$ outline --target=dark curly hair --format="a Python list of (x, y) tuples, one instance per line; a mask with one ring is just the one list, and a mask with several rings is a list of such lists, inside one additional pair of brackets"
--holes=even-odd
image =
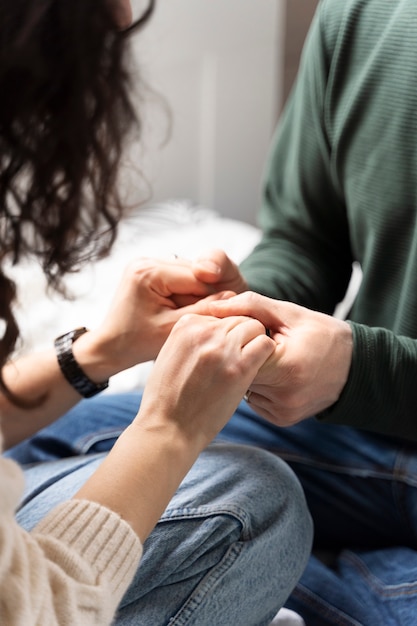
[[(6, 328), (0, 344), (0, 369), (14, 350), (19, 332), (12, 310), (16, 287), (4, 272), (5, 261), (16, 263), (22, 255), (33, 255), (39, 260), (52, 289), (63, 290), (62, 278), (66, 273), (77, 270), (83, 262), (105, 255), (110, 250), (123, 211), (116, 187), (118, 168), (125, 140), (132, 129), (139, 124), (130, 99), (129, 49), (127, 35), (144, 24), (152, 13), (154, 1), (150, 1), (147, 9), (138, 22), (123, 33), (117, 27), (109, 0), (0, 0), (0, 317)], [(0, 375), (0, 386), (10, 399), (22, 405), (5, 386)]]

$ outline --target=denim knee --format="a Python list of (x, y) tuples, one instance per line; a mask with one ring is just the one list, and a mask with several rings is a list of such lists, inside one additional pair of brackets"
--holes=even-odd
[(201, 455), (183, 482), (145, 545), (144, 557), (134, 582), (124, 599), (117, 626), (140, 623), (207, 626), (229, 626), (233, 623), (267, 624), (286, 600), (305, 568), (311, 548), (312, 524), (299, 482), (287, 465), (272, 454), (255, 448), (237, 445), (213, 444)]

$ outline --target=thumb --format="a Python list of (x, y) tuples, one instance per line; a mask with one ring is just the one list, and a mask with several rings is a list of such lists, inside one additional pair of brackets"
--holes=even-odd
[(200, 300), (194, 303), (190, 303), (190, 306), (184, 308), (183, 312), (191, 312), (197, 314), (204, 315), (208, 315), (216, 317), (224, 317), (215, 315), (212, 311), (211, 306), (213, 302), (217, 302), (228, 299), (236, 295), (235, 292), (229, 291), (221, 291), (223, 292), (218, 292)]
[(192, 269), (196, 278), (204, 282), (213, 283), (228, 281), (235, 278), (239, 273), (237, 266), (227, 255), (222, 249), (214, 249), (201, 256), (192, 263)]
[(239, 315), (251, 317), (256, 319), (262, 323), (266, 328), (276, 331), (283, 325), (277, 310), (278, 306), (277, 301), (253, 292), (247, 291), (233, 297), (209, 303), (210, 310), (210, 314), (217, 317), (225, 317)]

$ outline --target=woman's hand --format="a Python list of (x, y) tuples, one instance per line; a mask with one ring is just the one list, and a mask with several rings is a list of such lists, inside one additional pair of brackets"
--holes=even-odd
[[(73, 344), (74, 355), (87, 373), (96, 381), (105, 380), (114, 374), (139, 363), (154, 359), (157, 355), (173, 326), (181, 316), (194, 311), (192, 304), (204, 298), (213, 292), (212, 287), (201, 281), (194, 274), (190, 262), (180, 261), (167, 261), (144, 258), (132, 262), (126, 269), (108, 312), (102, 323), (97, 329), (82, 336)], [(178, 301), (182, 298), (189, 303), (184, 306)], [(213, 294), (210, 298), (219, 299), (220, 295)]]
[(246, 291), (248, 288), (247, 284), (237, 265), (229, 258), (225, 252), (219, 249), (214, 249), (192, 262), (191, 267), (196, 279), (211, 286), (212, 292), (217, 292), (230, 291), (237, 294)]
[[(205, 280), (204, 272), (198, 277), (192, 262), (180, 259), (169, 261), (150, 259), (140, 259), (133, 262), (127, 267), (104, 320), (97, 328), (80, 336), (73, 344), (73, 354), (80, 367), (91, 380), (98, 383), (105, 381), (113, 375), (139, 363), (154, 359), (157, 355), (175, 323), (186, 313), (199, 313), (199, 307), (207, 307), (207, 302), (224, 297), (230, 297), (231, 293), (217, 293), (215, 288)], [(59, 369), (54, 348), (42, 352), (25, 356), (15, 360), (3, 369), (4, 380), (15, 395), (35, 404), (32, 410), (21, 409), (9, 402), (5, 395), (0, 394), (0, 408), (2, 413), (5, 444), (10, 447), (50, 423), (72, 407), (81, 397), (68, 383)]]
[[(178, 268), (182, 267), (183, 271), (190, 270), (200, 286), (204, 285), (205, 295), (210, 294), (222, 293), (226, 292), (230, 294), (240, 293), (247, 290), (247, 284), (238, 267), (227, 255), (222, 249), (214, 249), (207, 252), (195, 260), (191, 260), (177, 257), (171, 262), (172, 266)], [(201, 299), (201, 293), (191, 292), (183, 291), (173, 294), (173, 300), (177, 306), (182, 307), (196, 303)]]
[(346, 383), (351, 365), (353, 345), (352, 332), (348, 323), (324, 314), (310, 310), (292, 303), (274, 300), (251, 292), (248, 292), (218, 303), (208, 303), (207, 312), (222, 317), (229, 315), (246, 315), (259, 319), (269, 331), (275, 342), (275, 350), (260, 370), (254, 381), (250, 386), (250, 405), (259, 414), (279, 426), (289, 426), (303, 419), (314, 415), (335, 403), (338, 399)]
[(275, 342), (266, 335), (264, 326), (256, 320), (245, 317), (228, 317), (224, 319), (195, 315), (186, 315), (178, 321), (158, 356), (144, 393), (139, 414), (135, 421), (143, 428), (154, 430), (169, 428), (200, 450), (208, 444), (225, 424), (236, 408), (239, 402), (261, 367), (274, 350)]
[(231, 317), (220, 319), (195, 315), (186, 315), (176, 324), (159, 354), (147, 384), (138, 415), (122, 434), (102, 464), (74, 497), (96, 501), (121, 515), (144, 541), (162, 513), (181, 481), (200, 453), (225, 424), (237, 406), (245, 390), (274, 348), (274, 343), (265, 333), (265, 329), (258, 321), (242, 317)]

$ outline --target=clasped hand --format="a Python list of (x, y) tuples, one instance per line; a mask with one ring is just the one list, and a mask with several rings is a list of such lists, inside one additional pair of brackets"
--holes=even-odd
[(206, 282), (214, 289), (229, 289), (241, 294), (229, 299), (225, 298), (218, 302), (202, 302), (200, 311), (221, 317), (232, 315), (245, 315), (259, 320), (270, 332), (275, 342), (274, 352), (260, 369), (250, 387), (250, 404), (256, 412), (277, 425), (288, 426), (328, 408), (338, 400), (346, 384), (351, 366), (353, 347), (352, 331), (350, 325), (346, 322), (292, 303), (274, 300), (254, 293), (247, 292), (247, 286), (237, 266), (221, 251), (216, 250), (192, 264), (195, 277)]
[[(168, 370), (175, 362), (179, 371), (191, 364), (196, 367), (195, 360), (199, 354), (200, 372), (195, 378), (202, 390), (205, 383), (215, 386), (215, 379), (209, 367), (206, 378), (202, 373), (208, 362), (207, 354), (221, 347), (208, 339), (208, 329), (213, 327), (213, 320), (207, 324), (207, 331), (203, 331), (206, 322), (189, 318), (189, 314), (207, 315), (220, 318), (251, 318), (262, 323), (256, 328), (270, 330), (274, 348), (265, 363), (259, 363), (259, 371), (251, 370), (254, 379), (247, 379), (251, 391), (250, 403), (254, 410), (277, 425), (288, 426), (325, 409), (337, 401), (347, 381), (352, 358), (352, 332), (348, 323), (288, 302), (278, 301), (245, 291), (247, 286), (236, 265), (221, 251), (216, 250), (195, 262), (178, 259), (174, 261), (138, 260), (129, 266), (113, 301), (113, 305), (99, 330), (102, 343), (116, 371), (156, 357), (174, 326), (175, 332), (161, 358), (167, 359), (164, 379), (168, 378)], [(199, 326), (200, 339), (190, 346), (187, 332)], [(226, 386), (220, 402), (227, 402), (228, 395)], [(184, 331), (184, 321), (177, 323), (183, 317), (191, 326)], [(209, 400), (215, 405), (214, 390)], [(180, 342), (178, 328), (182, 329), (183, 335)], [(231, 366), (238, 366), (232, 359)]]
[(94, 342), (96, 357), (100, 362), (103, 379), (139, 363), (155, 359), (174, 325), (182, 316), (196, 311), (194, 304), (203, 299), (218, 299), (222, 297), (212, 286), (196, 277), (191, 264), (180, 260), (174, 262), (170, 261), (145, 258), (140, 258), (129, 264), (125, 271), (106, 316), (91, 338)]
[(313, 416), (327, 408), (337, 401), (347, 381), (352, 357), (352, 332), (348, 323), (332, 317), (288, 302), (278, 301), (250, 292), (246, 292), (226, 301), (209, 304), (208, 309), (213, 315), (221, 316), (234, 315), (246, 315), (257, 318), (268, 328), (275, 343), (274, 352), (260, 369), (250, 387), (250, 404), (257, 413), (279, 426), (289, 426), (305, 418)]
[(138, 418), (141, 427), (156, 432), (166, 431), (174, 426), (173, 437), (187, 442), (197, 453), (209, 443), (232, 415), (246, 390), (267, 358), (272, 354), (275, 347), (274, 341), (266, 335), (264, 326), (257, 320), (243, 316), (228, 316), (223, 319), (207, 316), (186, 314), (176, 323), (156, 360), (145, 389)]

